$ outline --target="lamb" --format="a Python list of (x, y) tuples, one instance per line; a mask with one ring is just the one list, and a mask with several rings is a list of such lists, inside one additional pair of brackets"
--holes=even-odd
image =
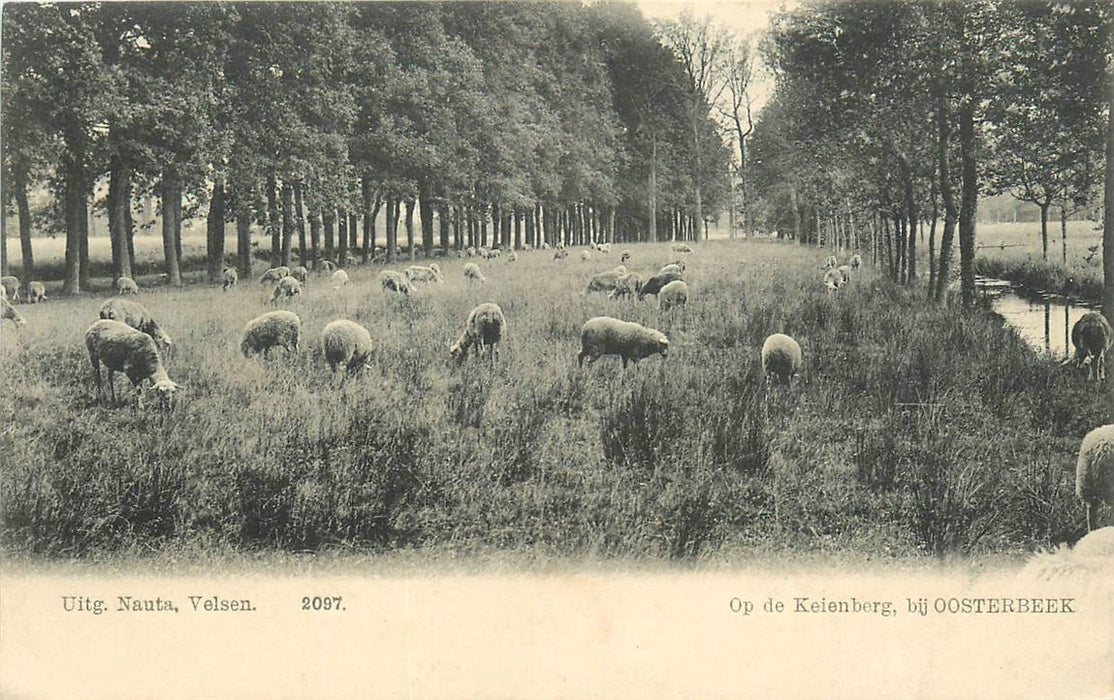
[(300, 266), (293, 267), (290, 271), (290, 275), (299, 281), (299, 282), (304, 284), (307, 280), (309, 276), (309, 270), (304, 266)]
[(274, 289), (270, 300), (271, 304), (276, 305), (280, 299), (290, 299), (301, 294), (302, 290), (301, 284), (295, 277), (288, 275), (279, 280), (279, 282)]
[(290, 274), (290, 269), (285, 266), (278, 266), (280, 267), (271, 268), (265, 271), (259, 280), (259, 284), (263, 284), (267, 282), (278, 282)]
[(6, 298), (13, 302), (20, 302), (20, 280), (14, 276), (5, 276), (0, 278), (0, 287), (2, 287)]
[(299, 317), (290, 311), (279, 310), (265, 313), (248, 322), (244, 328), (241, 350), (245, 357), (250, 357), (255, 354), (261, 354), (265, 357), (272, 347), (283, 347), (287, 353), (297, 352), (299, 346), (301, 326)]
[(629, 250), (623, 250), (620, 256), (620, 262), (623, 263), (631, 259), (631, 254)]
[(167, 335), (144, 306), (138, 302), (120, 299), (108, 299), (100, 308), (98, 316), (102, 319), (120, 321), (132, 328), (148, 335), (166, 349), (172, 346), (171, 338)]
[(225, 267), (222, 272), (222, 291), (226, 291), (237, 284), (238, 280), (238, 272), (233, 268), (229, 267)]
[(1074, 356), (1063, 364), (1074, 361), (1078, 367), (1087, 367), (1088, 373), (1087, 377), (1088, 381), (1096, 378), (1100, 381), (1104, 381), (1106, 377), (1105, 357), (1107, 352), (1114, 344), (1114, 329), (1100, 312), (1088, 312), (1081, 317), (1072, 328), (1071, 339), (1075, 349)]
[(838, 261), (835, 255), (829, 255), (825, 260), (824, 265), (822, 269), (833, 269), (838, 267)]
[(18, 327), (26, 324), (26, 320), (22, 316), (6, 298), (0, 299), (0, 307), (3, 307), (0, 311), (0, 322), (4, 319), (12, 320)]
[(580, 257), (583, 262), (589, 261), (591, 257), (590, 252), (586, 250), (582, 251)]
[(615, 270), (595, 274), (589, 281), (581, 295), (597, 292), (612, 292), (615, 288), (622, 274)]
[(114, 287), (120, 295), (132, 294), (137, 296), (139, 289), (137, 283), (132, 278), (123, 276), (116, 279), (114, 283)]
[(642, 359), (657, 354), (666, 357), (669, 349), (669, 339), (660, 331), (610, 317), (596, 317), (587, 321), (581, 329), (581, 350), (578, 356), (578, 366), (582, 366), (586, 356), (590, 364), (605, 355), (620, 355), (624, 369), (630, 360), (636, 364)]
[(27, 284), (29, 302), (34, 304), (47, 299), (45, 285), (40, 281), (32, 281)]
[(640, 301), (647, 295), (655, 295), (659, 293), (662, 288), (671, 282), (682, 279), (682, 274), (675, 272), (668, 272), (656, 274), (646, 281), (638, 291), (638, 297)]
[(553, 259), (555, 260), (564, 259), (568, 257), (568, 251), (562, 248), (558, 248), (555, 252)]
[(1087, 528), (1090, 532), (1098, 522), (1097, 508), (1101, 505), (1114, 506), (1114, 424), (1107, 424), (1091, 430), (1082, 440), (1079, 451), (1076, 468), (1076, 496), (1082, 501), (1085, 508)]
[(675, 263), (669, 263), (661, 268), (656, 274), (662, 275), (661, 274), (675, 273), (678, 275), (683, 275), (683, 268)]
[(378, 277), (383, 290), (393, 292), (400, 294), (409, 295), (413, 289), (407, 280), (406, 276), (399, 272), (394, 270), (383, 270)]
[(342, 286), (348, 285), (349, 277), (346, 271), (342, 270), (337, 270), (332, 274), (331, 278), (333, 289), (338, 289)]
[(658, 295), (660, 311), (665, 312), (676, 307), (683, 307), (687, 304), (688, 296), (688, 286), (683, 280), (675, 280), (662, 287)]
[(823, 281), (829, 293), (836, 291), (844, 284), (844, 279), (842, 274), (836, 268), (828, 268), (824, 275)]
[(617, 280), (615, 286), (609, 295), (609, 299), (638, 293), (643, 286), (641, 278), (637, 274), (629, 273), (620, 276)]
[(860, 254), (856, 253), (850, 258), (850, 267), (854, 270), (858, 270), (862, 264), (862, 259)]
[(404, 272), (408, 282), (412, 283), (416, 281), (444, 283), (439, 267), (436, 263), (431, 263), (428, 267), (413, 265), (407, 268)]
[(486, 283), (486, 278), (475, 263), (466, 263), (463, 270), (463, 273), (466, 278), (471, 281), (477, 281), (481, 283)]
[(772, 380), (776, 383), (791, 385), (792, 377), (801, 370), (803, 362), (803, 357), (801, 348), (798, 342), (789, 336), (781, 333), (768, 336), (761, 349), (761, 356), (763, 372), (768, 383)]
[(507, 328), (507, 322), (501, 309), (496, 303), (480, 303), (470, 311), (465, 328), (458, 340), (450, 348), (450, 356), (460, 362), (465, 358), (474, 345), (477, 349), (478, 354), (482, 355), (486, 350), (492, 363), (497, 359), (498, 346)]
[(370, 334), (366, 328), (351, 321), (342, 319), (333, 321), (326, 325), (322, 334), (322, 346), (324, 356), (334, 374), (340, 365), (344, 366), (350, 374), (369, 366), (373, 346)]
[(688, 254), (693, 254), (694, 252), (692, 248), (686, 244), (682, 243), (675, 243), (671, 245), (671, 251)]
[(120, 321), (108, 319), (101, 319), (92, 324), (84, 335), (97, 385), (98, 400), (104, 397), (99, 365), (104, 364), (108, 371), (108, 380), (112, 401), (116, 400), (114, 380), (116, 372), (124, 372), (134, 386), (139, 386), (145, 379), (150, 381), (164, 403), (172, 397), (181, 387), (169, 378), (162, 363), (154, 340), (146, 333), (139, 331)]

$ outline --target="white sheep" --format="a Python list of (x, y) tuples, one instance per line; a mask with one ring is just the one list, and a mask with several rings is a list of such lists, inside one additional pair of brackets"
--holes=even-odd
[(7, 300), (8, 298), (8, 293), (6, 288), (2, 285), (0, 285), (0, 299)]
[(684, 260), (679, 259), (675, 259), (667, 262), (662, 268), (667, 267), (672, 265), (679, 267), (682, 274), (686, 269), (686, 264)]
[(379, 273), (378, 278), (383, 290), (393, 292), (400, 294), (409, 295), (413, 290), (405, 275), (395, 270), (384, 270)]
[(681, 280), (675, 280), (662, 287), (658, 295), (660, 311), (665, 312), (677, 307), (684, 307), (687, 303), (689, 293), (687, 284)]
[(660, 273), (653, 276), (642, 285), (638, 292), (639, 301), (647, 295), (657, 295), (663, 287), (673, 281), (682, 279), (681, 273), (673, 271), (664, 273)]
[(20, 280), (14, 276), (5, 276), (0, 278), (0, 285), (3, 289), (6, 297), (12, 302), (16, 302), (20, 301)]
[(347, 267), (352, 267), (357, 265), (357, 259), (352, 252), (346, 252), (344, 259), (344, 265)]
[(544, 250), (548, 250), (552, 247), (551, 246), (547, 241), (543, 241), (541, 245), (541, 249)]
[(590, 252), (587, 250), (583, 250), (585, 251), (581, 251), (580, 258), (582, 262), (586, 262), (590, 260), (591, 256)]
[(265, 313), (248, 322), (244, 327), (241, 350), (245, 357), (250, 357), (255, 354), (262, 354), (265, 358), (272, 347), (283, 347), (287, 353), (297, 352), (300, 341), (301, 325), (299, 317), (290, 311), (279, 310)]
[(422, 266), (412, 265), (405, 269), (404, 272), (408, 282), (413, 283), (417, 281), (443, 283), (444, 281), (440, 271), (439, 266), (435, 263), (431, 263), (428, 267)]
[(1098, 515), (1094, 512), (1102, 503), (1109, 507), (1114, 506), (1114, 424), (1107, 424), (1091, 430), (1082, 440), (1079, 451), (1076, 468), (1076, 496), (1084, 503), (1088, 532), (1098, 522)]
[(222, 291), (226, 291), (231, 287), (236, 286), (238, 279), (238, 274), (235, 268), (229, 267), (225, 267), (222, 271)]
[(334, 374), (341, 364), (351, 373), (369, 366), (373, 344), (370, 334), (366, 328), (352, 321), (342, 319), (333, 321), (326, 325), (322, 333), (322, 347), (324, 356)]
[(349, 277), (346, 271), (338, 268), (332, 275), (331, 278), (333, 289), (337, 289), (348, 284), (349, 282)]
[(155, 320), (147, 309), (141, 304), (135, 301), (120, 299), (116, 298), (105, 301), (100, 308), (98, 316), (102, 319), (120, 321), (132, 328), (148, 335), (165, 348), (172, 347), (172, 340)]
[(497, 359), (498, 347), (507, 329), (507, 322), (501, 309), (497, 304), (488, 302), (479, 304), (471, 310), (466, 321), (465, 328), (458, 340), (450, 347), (450, 355), (459, 362), (467, 356), (471, 348), (475, 347), (478, 354), (483, 355), (486, 351), (493, 363)]
[(597, 245), (597, 250), (602, 253), (609, 254), (611, 251), (611, 243), (601, 243)]
[(1089, 381), (1096, 378), (1100, 381), (1104, 381), (1106, 377), (1105, 357), (1107, 352), (1114, 344), (1114, 329), (1100, 312), (1087, 312), (1072, 327), (1071, 336), (1072, 343), (1075, 348), (1074, 356), (1062, 364), (1074, 361), (1078, 367), (1086, 367), (1088, 371), (1087, 377)]
[(0, 300), (0, 321), (7, 319), (12, 321), (18, 326), (26, 325), (26, 321), (23, 317), (7, 299), (7, 297)]
[(291, 269), (289, 274), (303, 284), (307, 282), (309, 275), (309, 270), (304, 266), (299, 265), (292, 268)]
[(514, 262), (518, 260), (518, 255), (516, 251), (511, 250), (508, 254), (506, 263)]
[(128, 294), (137, 295), (139, 290), (137, 283), (132, 278), (123, 276), (116, 279), (113, 286), (120, 295), (124, 295)]
[(683, 275), (683, 268), (679, 265), (675, 263), (669, 263), (661, 268), (657, 273), (659, 275), (665, 274), (674, 273), (678, 275)]
[(692, 248), (688, 245), (683, 243), (675, 243), (671, 245), (671, 251), (688, 254), (693, 254), (694, 252)]
[(486, 278), (475, 263), (466, 263), (463, 269), (463, 273), (466, 279), (470, 281), (477, 281), (481, 283), (486, 283)]
[(568, 251), (563, 248), (558, 248), (555, 252), (553, 259), (555, 260), (564, 259), (568, 257)]
[(523, 250), (526, 252), (533, 250), (533, 246), (531, 244), (527, 243), (523, 245)]
[(466, 257), (476, 257), (477, 251), (475, 247), (469, 245), (465, 250)]
[(323, 274), (325, 274), (336, 270), (336, 265), (332, 260), (325, 258), (320, 258), (315, 264), (315, 270)]
[(643, 284), (639, 275), (632, 273), (627, 273), (618, 278), (614, 287), (609, 295), (609, 298), (615, 298), (639, 293), (642, 288)]
[(1100, 582), (1107, 587), (1114, 578), (1114, 527), (1108, 525), (1089, 532), (1077, 542), (1073, 549), (1065, 544), (1050, 552), (1036, 552), (1020, 572), (1019, 578), (1026, 581), (1042, 581), (1063, 580), (1071, 582), (1075, 590), (1090, 588), (1089, 584)]
[(801, 370), (803, 363), (803, 356), (801, 348), (798, 342), (788, 335), (778, 333), (767, 337), (761, 349), (762, 368), (768, 384), (771, 380), (777, 383), (791, 384), (792, 377)]
[(829, 255), (825, 260), (824, 264), (823, 269), (833, 269), (838, 267), (838, 258), (834, 255)]
[(290, 269), (285, 266), (278, 266), (280, 267), (270, 268), (264, 272), (259, 279), (259, 284), (264, 284), (267, 282), (278, 282), (290, 274)]
[(862, 258), (860, 254), (856, 253), (850, 258), (850, 267), (854, 270), (859, 269), (862, 264)]
[(599, 273), (591, 277), (582, 293), (584, 295), (591, 293), (613, 292), (619, 280), (622, 276), (618, 271), (612, 270)]
[(837, 268), (837, 270), (840, 274), (842, 278), (842, 284), (848, 284), (851, 280), (852, 268), (848, 265), (842, 265)]
[(47, 299), (46, 290), (45, 285), (40, 281), (32, 281), (27, 284), (29, 302), (33, 304)]
[(276, 305), (280, 299), (288, 300), (303, 293), (301, 283), (294, 277), (289, 275), (279, 280), (273, 291), (270, 301), (271, 304)]
[(641, 359), (657, 354), (666, 357), (669, 349), (669, 342), (665, 334), (658, 330), (647, 328), (636, 323), (624, 321), (610, 317), (596, 317), (587, 321), (581, 329), (581, 350), (578, 356), (578, 365), (583, 366), (584, 359), (588, 357), (589, 365), (604, 355), (620, 355), (624, 369), (630, 360), (637, 364)]
[(108, 379), (112, 400), (116, 400), (114, 381), (116, 372), (124, 372), (135, 387), (148, 379), (164, 402), (182, 387), (170, 380), (161, 361), (155, 342), (148, 334), (137, 330), (119, 320), (101, 319), (92, 324), (85, 334), (85, 340), (96, 379), (98, 399), (102, 399), (103, 391), (99, 365), (104, 364), (108, 371)]
[(829, 268), (824, 272), (823, 280), (828, 292), (831, 293), (839, 289), (844, 283), (844, 279), (842, 273), (840, 273), (838, 269), (833, 268)]
[(613, 270), (621, 276), (626, 275), (628, 271), (625, 265), (619, 264)]

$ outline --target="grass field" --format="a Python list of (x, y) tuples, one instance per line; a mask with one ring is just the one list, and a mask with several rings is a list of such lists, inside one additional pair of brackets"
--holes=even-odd
[(979, 224), (977, 235), (980, 248), (976, 255), (976, 269), (980, 274), (1012, 280), (1031, 288), (1072, 295), (1094, 302), (1100, 301), (1102, 294), (1102, 261), (1101, 246), (1093, 256), (1088, 248), (1101, 244), (1102, 232), (1095, 221), (1068, 221), (1067, 259), (1064, 263), (1060, 225), (1058, 220), (1049, 222), (1049, 248), (1047, 261), (1043, 261), (1039, 222), (1019, 223)]
[[(1072, 496), (1075, 453), (1083, 433), (1110, 419), (1098, 387), (1036, 355), (991, 316), (932, 308), (867, 269), (837, 295), (825, 294), (818, 269), (825, 252), (790, 244), (754, 242), (700, 244), (685, 273), (693, 295), (685, 315), (662, 317), (651, 297), (640, 303), (579, 295), (589, 274), (618, 264), (617, 254), (556, 262), (545, 252), (524, 253), (518, 262), (480, 261), (489, 283), (467, 285), (457, 258), (442, 261), (447, 284), (422, 288), (411, 298), (388, 297), (374, 282), (378, 267), (354, 268), (351, 286), (335, 292), (320, 278), (291, 307), (303, 320), (303, 349), (294, 357), (247, 361), (238, 351), (242, 325), (267, 309), (269, 290), (249, 281), (226, 293), (208, 285), (143, 290), (140, 298), (175, 341), (168, 373), (188, 389), (170, 412), (97, 403), (83, 337), (105, 295), (20, 306), (28, 324), (17, 330), (6, 321), (0, 343), (0, 441), (4, 548), (16, 556), (120, 557), (155, 551), (189, 559), (228, 551), (233, 557), (309, 551), (428, 552), (445, 557), (495, 551), (534, 557), (738, 559), (791, 555), (910, 559), (932, 554), (1015, 553), (1082, 535), (1082, 510)], [(673, 341), (669, 358), (651, 358), (623, 372), (615, 357), (578, 369), (579, 327), (594, 315), (611, 315), (661, 328)], [(377, 345), (372, 369), (337, 387), (317, 349), (322, 326), (343, 316), (368, 326)], [(499, 302), (510, 323), (506, 346), (495, 368), (476, 360), (457, 368), (447, 354), (473, 304)], [(765, 389), (757, 348), (771, 332), (791, 333), (804, 347), (805, 369), (790, 391)], [(644, 276), (674, 256), (663, 246), (640, 245), (628, 266)]]

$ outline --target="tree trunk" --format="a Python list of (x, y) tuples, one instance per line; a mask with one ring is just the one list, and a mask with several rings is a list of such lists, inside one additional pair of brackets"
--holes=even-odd
[(239, 277), (247, 281), (251, 279), (252, 275), (251, 228), (252, 218), (251, 208), (244, 202), (240, 202), (240, 197), (237, 197), (236, 225), (237, 231), (237, 268)]
[(291, 262), (291, 240), (294, 232), (293, 217), (293, 188), (289, 181), (284, 180), (281, 189), (281, 219), (282, 223), (281, 252), (281, 265), (289, 267)]
[(308, 214), (310, 233), (310, 241), (312, 269), (317, 270), (319, 267), (321, 256), (321, 242), (322, 226), (321, 213), (319, 209), (319, 204), (315, 202), (316, 197), (311, 197), (308, 207)]
[(213, 192), (207, 219), (207, 275), (209, 283), (215, 283), (221, 281), (224, 264), (225, 237), (225, 192), (223, 176), (217, 175), (214, 180)]
[(386, 201), (387, 210), (386, 215), (387, 259), (388, 263), (394, 263), (396, 258), (397, 240), (398, 206), (399, 207), (398, 201), (394, 196), (389, 196)]
[(441, 250), (441, 254), (447, 256), (450, 249), (450, 206), (442, 200), (438, 204), (439, 246)]
[(348, 237), (348, 215), (346, 211), (342, 209), (338, 209), (336, 214), (337, 234), (337, 258), (336, 262), (338, 267), (347, 267), (349, 235)]
[(1066, 266), (1067, 262), (1067, 230), (1068, 214), (1065, 207), (1061, 205), (1060, 210), (1061, 235), (1062, 261)]
[(419, 198), (418, 203), (421, 222), (421, 236), (424, 253), (427, 258), (433, 256), (434, 238), (432, 186), (428, 181), (424, 180), (419, 183)]
[(933, 191), (931, 196), (932, 202), (932, 210), (928, 241), (928, 257), (930, 272), (930, 276), (928, 288), (927, 297), (930, 301), (934, 298), (935, 294), (937, 274), (937, 262), (935, 257), (936, 251), (936, 233), (938, 218), (938, 207), (936, 187), (934, 182)]
[(415, 235), (414, 222), (415, 200), (408, 197), (405, 201), (405, 220), (404, 220), (407, 238), (408, 253), (408, 257), (411, 261), (415, 260)]
[(124, 228), (127, 252), (128, 265), (129, 271), (134, 275), (136, 270), (136, 266), (134, 246), (134, 233), (135, 229), (130, 198), (130, 196), (124, 207), (124, 216), (125, 226)]
[(180, 234), (181, 188), (176, 177), (172, 174), (165, 174), (162, 181), (160, 194), (162, 201), (162, 233), (166, 273), (169, 277), (169, 283), (173, 286), (178, 287), (182, 285), (180, 266), (180, 260), (178, 255)]
[(1040, 209), (1041, 232), (1042, 248), (1042, 261), (1048, 262), (1048, 216), (1050, 205), (1049, 201), (1037, 202)]
[(282, 236), (278, 203), (276, 197), (277, 182), (273, 174), (268, 176), (266, 183), (267, 218), (267, 229), (270, 234), (271, 245), (270, 256), (270, 267), (274, 268), (282, 265), (281, 258)]
[(363, 245), (362, 260), (365, 264), (369, 262), (374, 244), (374, 222), (372, 217), (373, 199), (377, 202), (378, 198), (375, 194), (370, 176), (364, 175), (361, 179), (361, 207), (363, 215)]
[[(21, 273), (27, 282), (35, 279), (34, 259), (31, 239), (32, 227), (32, 221), (28, 198), (28, 188), (26, 171), (21, 168), (16, 177), (14, 197), (17, 205), (19, 233), (21, 252), (22, 268)], [(6, 211), (3, 216), (6, 220)]]
[(978, 181), (976, 147), (976, 136), (974, 120), (974, 105), (971, 99), (961, 105), (958, 114), (962, 173), (961, 186), (961, 206), (959, 224), (961, 279), (963, 305), (968, 308), (975, 303), (975, 281), (974, 266), (978, 195)]
[(904, 154), (898, 154), (898, 162), (903, 184), (904, 206), (908, 229), (907, 270), (906, 276), (908, 284), (914, 284), (916, 279), (916, 232), (918, 216), (916, 207), (912, 169), (908, 160)]
[(374, 196), (374, 202), (370, 212), (370, 219), (365, 218), (364, 227), (364, 259), (366, 263), (370, 256), (374, 256), (375, 243), (376, 237), (375, 231), (377, 223), (377, 218), (383, 203), (382, 198), (376, 193)]
[(800, 211), (797, 190), (795, 184), (790, 183), (789, 188), (791, 210), (793, 222), (793, 238), (801, 243), (805, 243), (801, 235), (802, 219)]
[(335, 237), (334, 226), (336, 223), (336, 214), (334, 209), (326, 209), (321, 215), (324, 239), (324, 253), (327, 258), (335, 258)]
[(657, 175), (656, 171), (657, 157), (657, 145), (656, 134), (651, 135), (651, 157), (650, 161), (648, 209), (649, 238), (650, 242), (654, 243), (658, 242), (657, 221)]
[(462, 234), (462, 207), (459, 205), (452, 205), (452, 215), (453, 219), (452, 224), (453, 244), (453, 248), (458, 251), (463, 249), (464, 245)]
[[(1114, 70), (1108, 74), (1108, 113), (1106, 151), (1104, 183), (1105, 187), (1102, 253), (1104, 278), (1103, 313), (1107, 320), (1114, 326)], [(1106, 356), (1108, 381), (1114, 380), (1114, 351), (1107, 351)], [(1114, 417), (1114, 391), (1107, 391), (1110, 398), (1110, 408), (1107, 418)]]
[(9, 276), (7, 239), (8, 199), (8, 193), (5, 192), (0, 195), (0, 276)]
[[(90, 288), (91, 269), (90, 264), (89, 250), (90, 224), (91, 213), (89, 205), (92, 195), (91, 188), (87, 188), (82, 194), (80, 203), (81, 215), (78, 219), (81, 228), (80, 241), (79, 270), (79, 281), (81, 289), (86, 290)], [(179, 258), (181, 257), (180, 250), (180, 235), (177, 241), (179, 249)]]
[(294, 203), (293, 211), (295, 222), (295, 227), (298, 235), (299, 249), (299, 261), (302, 266), (308, 268), (311, 262), (310, 252), (307, 248), (305, 221), (305, 212), (303, 199), (302, 182), (296, 181), (292, 184)]
[(940, 194), (944, 209), (944, 224), (941, 239), (939, 263), (937, 273), (935, 298), (937, 302), (943, 301), (948, 283), (954, 237), (958, 216), (958, 212), (950, 176), (949, 149), (950, 131), (947, 98), (941, 87), (937, 99), (937, 162)]

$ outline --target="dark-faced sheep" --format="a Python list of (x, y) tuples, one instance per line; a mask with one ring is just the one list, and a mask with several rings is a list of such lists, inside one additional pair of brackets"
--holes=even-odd
[(586, 357), (590, 365), (604, 355), (617, 355), (621, 357), (624, 369), (631, 360), (636, 364), (642, 359), (658, 354), (666, 358), (669, 348), (669, 342), (665, 334), (660, 331), (610, 317), (595, 317), (585, 323), (581, 332), (581, 350), (578, 356), (578, 365), (582, 367)]
[(272, 293), (270, 301), (271, 305), (277, 305), (280, 300), (290, 300), (302, 293), (302, 287), (300, 282), (292, 276), (288, 275), (279, 280)]
[(226, 291), (237, 284), (238, 280), (238, 274), (235, 268), (229, 267), (225, 267), (222, 271), (222, 291)]
[(112, 401), (116, 400), (114, 382), (115, 372), (124, 372), (134, 386), (139, 386), (144, 380), (149, 380), (164, 403), (181, 387), (168, 377), (154, 341), (147, 333), (141, 332), (120, 321), (104, 319), (95, 322), (84, 334), (97, 385), (98, 400), (104, 397), (99, 365), (104, 364), (108, 371), (108, 380)]
[(466, 279), (477, 282), (486, 283), (486, 278), (475, 263), (466, 263), (463, 269), (463, 273)]
[(555, 251), (553, 259), (556, 260), (564, 259), (568, 257), (568, 251), (563, 248), (561, 248)]
[(620, 263), (624, 263), (631, 259), (631, 254), (629, 250), (623, 250), (620, 256)]
[(1088, 371), (1087, 377), (1089, 381), (1096, 378), (1100, 381), (1104, 381), (1106, 377), (1105, 357), (1107, 352), (1114, 344), (1114, 330), (1104, 316), (1098, 312), (1088, 312), (1081, 317), (1072, 328), (1071, 339), (1075, 349), (1074, 356), (1067, 361), (1074, 361), (1078, 367), (1086, 367)]
[(616, 281), (616, 283), (608, 298), (615, 298), (637, 294), (641, 289), (643, 284), (639, 275), (632, 273), (622, 274)]
[(0, 287), (3, 288), (5, 296), (12, 302), (20, 302), (20, 280), (14, 276), (5, 276), (0, 278)]
[(47, 299), (46, 290), (45, 285), (40, 281), (32, 281), (27, 284), (28, 295), (28, 299), (30, 303), (34, 304)]
[(99, 309), (99, 317), (103, 319), (120, 321), (135, 329), (148, 335), (166, 349), (172, 346), (171, 338), (167, 335), (144, 306), (138, 302), (119, 298), (106, 300)]
[(609, 293), (613, 291), (622, 275), (619, 271), (613, 270), (595, 274), (588, 282), (582, 294), (597, 293)]
[(458, 339), (450, 348), (450, 356), (459, 362), (469, 355), (470, 349), (475, 348), (478, 354), (482, 355), (486, 352), (493, 363), (497, 359), (498, 345), (502, 340), (507, 328), (507, 322), (501, 309), (497, 304), (488, 302), (477, 305), (469, 313), (464, 330)]
[(850, 267), (854, 270), (858, 270), (862, 264), (862, 258), (860, 254), (856, 253), (850, 258)]
[(248, 322), (244, 327), (241, 351), (246, 358), (261, 353), (265, 358), (270, 348), (281, 347), (289, 354), (296, 352), (299, 346), (301, 326), (299, 317), (290, 311), (278, 310), (265, 313)]
[(26, 321), (23, 317), (7, 299), (0, 299), (0, 321), (7, 319), (19, 326), (25, 325)]
[(639, 301), (647, 295), (657, 295), (663, 287), (671, 282), (682, 279), (682, 274), (674, 271), (656, 274), (644, 283), (638, 293)]
[(688, 245), (683, 243), (675, 243), (671, 245), (671, 251), (680, 253), (689, 254), (693, 254), (694, 252), (692, 248)]
[(1108, 424), (1091, 430), (1083, 439), (1080, 445), (1076, 468), (1076, 496), (1084, 503), (1088, 532), (1098, 523), (1100, 515), (1096, 512), (1101, 504), (1109, 507), (1114, 506), (1114, 424)]
[(824, 285), (829, 293), (834, 292), (842, 287), (844, 283), (844, 278), (841, 272), (838, 269), (830, 268), (825, 271), (823, 278)]
[(395, 270), (384, 270), (379, 273), (378, 278), (382, 289), (386, 291), (404, 295), (409, 295), (413, 290), (405, 275)]
[(788, 335), (778, 333), (767, 337), (761, 349), (761, 357), (763, 372), (768, 382), (780, 383), (790, 385), (794, 375), (800, 371), (803, 363), (803, 355), (799, 343)]
[(838, 258), (834, 255), (829, 255), (825, 260), (823, 267), (823, 269), (834, 269), (838, 267)]
[(342, 319), (326, 324), (322, 334), (322, 347), (324, 356), (334, 374), (341, 365), (351, 374), (368, 366), (373, 348), (371, 336), (367, 329), (352, 321)]

